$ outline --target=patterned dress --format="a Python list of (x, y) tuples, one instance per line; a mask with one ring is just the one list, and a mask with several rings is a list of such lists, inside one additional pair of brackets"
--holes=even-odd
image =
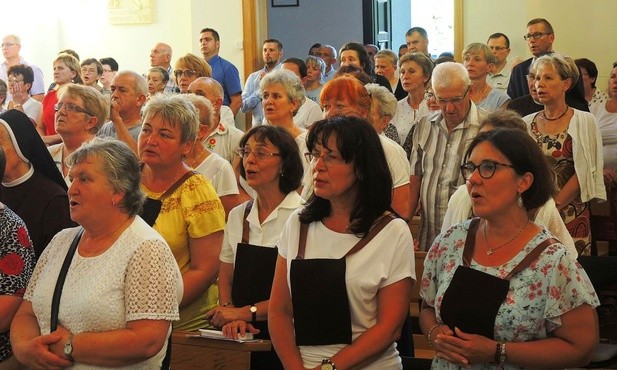
[[(531, 265), (512, 276), (506, 298), (499, 308), (495, 321), (494, 340), (506, 342), (522, 342), (538, 340), (549, 337), (550, 333), (561, 326), (561, 316), (574, 308), (587, 304), (595, 307), (599, 305), (598, 298), (588, 277), (578, 262), (570, 255), (562, 244), (558, 243), (548, 246)], [(435, 308), (438, 322), (442, 322), (440, 311), (443, 297), (452, 280), (457, 267), (463, 264), (462, 256), (469, 226), (471, 220), (467, 220), (452, 227), (438, 236), (428, 252), (424, 265), (424, 272), (421, 280), (420, 295), (428, 305)], [(530, 240), (516, 256), (502, 266), (483, 266), (472, 260), (469, 267), (503, 279), (528, 254), (540, 243), (553, 235), (544, 228)], [(433, 361), (432, 369), (461, 369), (450, 362), (436, 357)], [(472, 369), (498, 369), (496, 364), (478, 364), (470, 367)], [(507, 363), (503, 369), (518, 369), (519, 367)], [(469, 292), (469, 298), (474, 300), (474, 292)]]
[[(576, 175), (574, 166), (572, 138), (566, 130), (556, 135), (549, 135), (541, 133), (537, 126), (536, 118), (535, 117), (530, 126), (532, 138), (535, 138), (541, 149), (547, 158), (549, 165), (554, 170), (557, 190), (560, 191), (572, 176)], [(565, 225), (573, 239), (577, 250), (581, 254), (589, 254), (591, 242), (590, 217), (589, 202), (582, 202), (579, 194), (570, 204), (560, 210), (560, 212)]]
[[(35, 265), (35, 259), (34, 250), (26, 228), (25, 224), (15, 213), (6, 207), (0, 209), (0, 295), (23, 296)], [(9, 336), (10, 332), (0, 333), (0, 363), (10, 357), (12, 353)]]

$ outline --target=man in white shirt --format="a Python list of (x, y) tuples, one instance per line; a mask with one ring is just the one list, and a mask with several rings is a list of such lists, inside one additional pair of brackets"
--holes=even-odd
[(507, 90), (511, 72), (511, 67), (508, 63), (507, 58), (510, 53), (510, 42), (508, 37), (502, 33), (495, 33), (490, 35), (488, 39), (487, 44), (495, 57), (495, 62), (493, 71), (488, 73), (487, 79), (487, 83), (494, 88), (501, 91), (506, 92)]
[(335, 48), (330, 45), (322, 45), (320, 48), (320, 56), (324, 61), (326, 65), (326, 69), (324, 75), (324, 83), (332, 79), (336, 73), (336, 69), (334, 69), (334, 65), (337, 61), (337, 52)]

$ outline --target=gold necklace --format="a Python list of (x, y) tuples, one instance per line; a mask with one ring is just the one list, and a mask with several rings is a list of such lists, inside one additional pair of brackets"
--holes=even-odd
[(528, 218), (525, 223), (518, 231), (515, 235), (504, 243), (496, 247), (492, 247), (489, 242), (488, 240), (487, 233), (487, 223), (485, 222), (483, 230), (484, 237), (485, 241), (489, 247), (486, 253), (489, 257), (490, 256), (494, 253), (494, 251), (510, 243), (518, 237), (526, 227), (529, 222), (529, 218)]

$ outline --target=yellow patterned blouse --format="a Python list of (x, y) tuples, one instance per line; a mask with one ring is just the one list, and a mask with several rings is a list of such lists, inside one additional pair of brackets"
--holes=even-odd
[[(190, 260), (189, 238), (201, 238), (224, 229), (225, 223), (225, 216), (224, 209), (211, 183), (202, 174), (197, 174), (188, 179), (169, 196), (163, 200), (161, 210), (153, 228), (160, 233), (169, 245), (181, 272), (184, 273), (189, 270)], [(180, 321), (174, 323), (174, 330), (195, 330), (205, 326), (204, 316), (206, 312), (218, 304), (218, 287), (214, 283), (202, 296), (190, 305), (180, 310)], [(147, 196), (153, 199), (158, 199), (163, 193), (152, 192), (142, 184), (142, 189)]]

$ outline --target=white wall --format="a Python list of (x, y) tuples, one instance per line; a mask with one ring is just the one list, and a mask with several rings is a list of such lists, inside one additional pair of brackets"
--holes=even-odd
[(351, 41), (363, 43), (362, 14), (361, 0), (299, 0), (299, 7), (271, 7), (271, 2), (268, 0), (268, 37), (280, 40), (284, 47), (284, 57), (297, 57), (303, 59), (307, 56), (310, 46), (318, 42), (332, 45), (338, 50), (345, 43)]
[(511, 56), (518, 56), (528, 59), (531, 55), (522, 36), (526, 33), (526, 23), (531, 19), (541, 17), (547, 19), (552, 25), (556, 35), (554, 50), (574, 58), (585, 57), (595, 62), (599, 71), (597, 86), (602, 89), (606, 88), (612, 63), (617, 60), (617, 46), (615, 14), (617, 14), (617, 0), (516, 0), (474, 0), (464, 2), (464, 45), (474, 42), (486, 42), (488, 36), (495, 32), (502, 32), (508, 35), (511, 41)]

